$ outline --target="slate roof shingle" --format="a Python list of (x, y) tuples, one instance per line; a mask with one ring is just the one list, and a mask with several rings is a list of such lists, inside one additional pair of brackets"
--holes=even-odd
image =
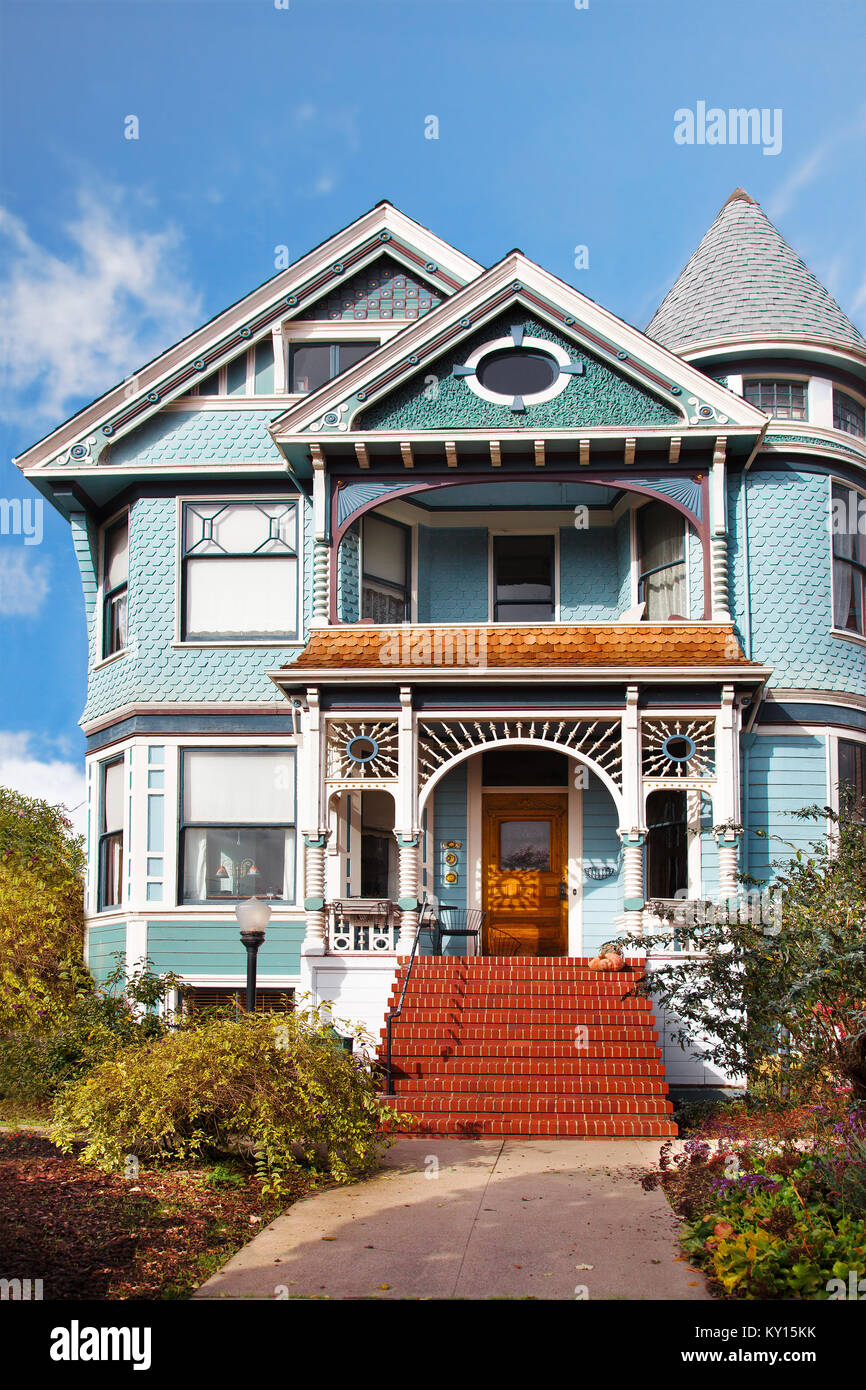
[(700, 341), (754, 336), (807, 337), (840, 341), (863, 350), (866, 340), (799, 256), (790, 247), (757, 203), (741, 188), (730, 196), (648, 325), (645, 334), (672, 351), (680, 351)]

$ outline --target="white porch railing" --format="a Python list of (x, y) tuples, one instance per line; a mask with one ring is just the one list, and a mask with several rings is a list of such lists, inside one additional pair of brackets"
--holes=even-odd
[(364, 898), (347, 898), (331, 902), (328, 911), (328, 952), (332, 954), (375, 955), (396, 954), (399, 931), (399, 913), (391, 900)]

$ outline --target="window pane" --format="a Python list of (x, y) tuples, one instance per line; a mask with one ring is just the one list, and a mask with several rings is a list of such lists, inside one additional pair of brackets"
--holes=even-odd
[(186, 508), (185, 547), (187, 554), (203, 555), (214, 554), (276, 554), (297, 549), (297, 509), (294, 502), (263, 502), (259, 503), (189, 504)]
[(215, 396), (219, 394), (219, 373), (215, 372), (200, 382), (198, 389), (200, 396)]
[(259, 342), (255, 349), (255, 393), (260, 394), (274, 394), (274, 362), (273, 339), (269, 337)]
[(832, 490), (832, 524), (834, 553), (866, 567), (866, 496), (854, 489), (841, 484), (834, 484)]
[(246, 395), (247, 354), (243, 353), (227, 364), (226, 372), (227, 376), (226, 390), (228, 395)]
[(118, 906), (122, 903), (122, 880), (123, 838), (120, 832), (106, 836), (101, 840), (99, 848), (99, 905), (100, 909)]
[(641, 583), (641, 598), (646, 602), (646, 617), (652, 620), (664, 620), (674, 615), (684, 616), (686, 606), (685, 539), (685, 522), (679, 514), (663, 503), (652, 502), (641, 508), (638, 515), (639, 564)]
[(295, 817), (294, 788), (294, 750), (265, 750), (246, 753), (215, 750), (186, 750), (183, 760), (183, 818), (185, 822), (224, 823), (233, 826), (245, 823), (282, 825), (293, 822)]
[(363, 540), (363, 573), (396, 586), (405, 587), (407, 579), (408, 530), (375, 517), (368, 516), (364, 519)]
[(125, 649), (127, 636), (127, 592), (125, 588), (109, 598), (106, 605), (105, 620), (104, 647), (103, 655), (108, 656)]
[(833, 405), (834, 427), (861, 438), (866, 437), (866, 411), (863, 406), (853, 398), (838, 390), (834, 389), (833, 396)]
[(297, 625), (297, 560), (293, 557), (235, 558), (212, 557), (186, 560), (186, 637), (248, 638), (274, 636), (295, 637)]
[(839, 778), (840, 786), (852, 794), (856, 803), (863, 803), (866, 798), (866, 744), (847, 740), (840, 740), (838, 745), (839, 763)]
[(861, 634), (866, 633), (866, 621), (864, 621), (864, 589), (866, 578), (863, 571), (837, 557), (834, 561), (833, 572), (834, 616), (834, 624), (838, 628)]
[(343, 343), (338, 346), (338, 371), (342, 372), (347, 370), (372, 352), (379, 344), (375, 342), (364, 342), (360, 343)]
[(235, 828), (199, 827), (183, 831), (183, 901), (197, 901), (242, 898), (271, 895), (285, 901), (293, 898), (294, 830), (281, 828)]
[(553, 617), (553, 564), (554, 546), (552, 537), (525, 537), (495, 537), (494, 545), (496, 617), (498, 621), (550, 621)]
[(533, 821), (523, 822), (516, 821), (500, 823), (500, 869), (509, 871), (522, 870), (550, 871), (550, 856), (551, 827), (548, 821)]
[(102, 833), (121, 831), (123, 824), (124, 761), (120, 759), (103, 765), (102, 802)]
[(105, 533), (105, 583), (107, 589), (113, 589), (128, 581), (128, 522), (125, 518), (109, 528)]
[(290, 391), (298, 393), (305, 393), (316, 390), (331, 378), (331, 344), (320, 344), (293, 345), (290, 355)]

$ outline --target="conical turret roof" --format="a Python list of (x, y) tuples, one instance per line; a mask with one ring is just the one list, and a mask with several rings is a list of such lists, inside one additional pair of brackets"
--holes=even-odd
[(866, 340), (757, 204), (742, 188), (732, 193), (648, 325), (646, 334), (671, 350), (682, 351), (693, 343), (723, 339), (797, 337), (828, 339), (866, 349)]

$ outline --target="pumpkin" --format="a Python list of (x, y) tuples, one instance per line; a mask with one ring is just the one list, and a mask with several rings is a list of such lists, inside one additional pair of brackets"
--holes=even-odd
[(603, 958), (603, 968), (617, 971), (623, 969), (625, 964), (623, 957), (615, 953), (608, 953)]
[(594, 970), (601, 970), (606, 968), (605, 957), (597, 956), (589, 960), (589, 969)]

